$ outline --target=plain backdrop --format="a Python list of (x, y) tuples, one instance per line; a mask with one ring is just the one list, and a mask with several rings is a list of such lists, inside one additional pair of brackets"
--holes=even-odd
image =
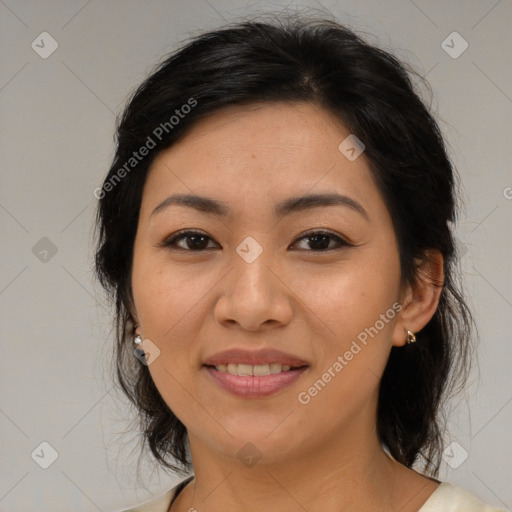
[(465, 204), (457, 229), (464, 279), (480, 333), (479, 364), (450, 419), (450, 432), (440, 478), (463, 486), (488, 503), (512, 509), (512, 416), (511, 353), (512, 281), (511, 264), (512, 176), (510, 164), (512, 105), (512, 0), (428, 0), (289, 2), (207, 0), (88, 0), (0, 0), (0, 123), (1, 167), (0, 212), (2, 255), (0, 286), (2, 356), (0, 360), (1, 397), (0, 406), (0, 511), (116, 511), (162, 493), (182, 478), (159, 471), (149, 457), (143, 459), (142, 482), (136, 479), (138, 453), (137, 432), (130, 423), (134, 413), (110, 381), (111, 317), (103, 294), (92, 273), (92, 230), (96, 201), (92, 191), (101, 184), (112, 158), (115, 121), (130, 93), (168, 52), (185, 38), (251, 14), (307, 7), (328, 13), (407, 62), (428, 79), (433, 89), (433, 107), (463, 183)]

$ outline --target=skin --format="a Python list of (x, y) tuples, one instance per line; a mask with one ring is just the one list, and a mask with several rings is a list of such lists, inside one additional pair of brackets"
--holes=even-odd
[[(263, 511), (417, 511), (439, 484), (401, 465), (383, 452), (375, 432), (378, 386), (392, 346), (404, 346), (407, 329), (418, 333), (436, 311), (441, 288), (432, 281), (442, 281), (442, 256), (433, 250), (413, 286), (401, 283), (399, 257), (392, 219), (371, 176), (365, 154), (350, 162), (337, 148), (350, 133), (339, 120), (317, 105), (276, 103), (227, 108), (199, 121), (185, 137), (156, 157), (145, 185), (135, 243), (132, 278), (136, 330), (161, 350), (148, 369), (164, 400), (188, 430), (195, 477), (174, 502), (171, 512)], [(202, 366), (205, 358), (233, 346), (254, 349), (271, 346), (306, 360), (309, 369), (291, 386), (267, 398), (251, 399), (231, 395), (212, 382)], [(298, 393), (308, 390), (366, 328), (371, 326), (397, 302), (403, 307), (306, 406), (298, 401)], [(322, 206), (276, 218), (273, 214), (274, 204), (289, 197), (322, 192), (335, 192), (349, 196), (363, 206), (368, 218), (346, 206)], [(171, 205), (154, 215), (150, 214), (166, 197), (177, 193), (202, 195), (226, 202), (231, 211), (223, 219), (185, 206)], [(158, 246), (182, 229), (197, 229), (208, 237), (199, 251), (191, 238), (180, 238), (174, 248)], [(256, 260), (248, 264), (235, 250), (247, 236), (253, 237), (264, 250)], [(332, 237), (325, 240), (331, 250), (303, 236), (323, 228), (354, 245), (340, 247)], [(246, 466), (237, 454), (249, 442), (261, 458), (251, 467)]]

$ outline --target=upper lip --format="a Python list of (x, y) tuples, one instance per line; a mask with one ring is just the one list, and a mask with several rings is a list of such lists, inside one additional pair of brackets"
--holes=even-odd
[(265, 348), (250, 351), (246, 349), (236, 348), (232, 348), (215, 354), (207, 358), (204, 362), (205, 365), (212, 366), (223, 364), (241, 364), (258, 365), (274, 363), (296, 367), (307, 365), (305, 361), (291, 354), (287, 353), (271, 348)]

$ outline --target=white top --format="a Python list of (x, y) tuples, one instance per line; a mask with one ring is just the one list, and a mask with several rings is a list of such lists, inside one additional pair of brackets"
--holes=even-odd
[[(473, 495), (464, 489), (443, 481), (420, 509), (418, 512), (505, 512), (504, 509), (488, 506), (483, 503)], [(162, 495), (157, 498), (133, 508), (120, 512), (167, 512), (171, 502), (175, 496), (176, 490), (180, 483)]]

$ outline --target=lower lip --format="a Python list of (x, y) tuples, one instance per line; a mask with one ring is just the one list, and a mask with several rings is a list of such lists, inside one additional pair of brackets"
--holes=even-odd
[(215, 367), (203, 366), (206, 370), (220, 387), (229, 392), (235, 395), (248, 398), (257, 398), (269, 396), (288, 387), (298, 379), (306, 371), (308, 367), (303, 367), (293, 370), (262, 376), (240, 376), (218, 371)]

